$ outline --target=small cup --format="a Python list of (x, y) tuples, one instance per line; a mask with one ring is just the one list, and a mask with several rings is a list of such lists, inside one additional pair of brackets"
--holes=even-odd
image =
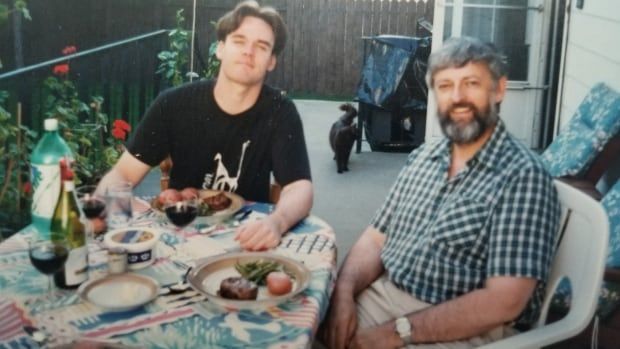
[(127, 271), (127, 263), (128, 265), (127, 256), (127, 250), (121, 247), (112, 247), (108, 249), (108, 270), (110, 274), (118, 274), (123, 273)]
[(107, 188), (106, 196), (107, 200), (106, 208), (107, 212), (107, 224), (109, 229), (113, 229), (127, 226), (132, 218), (132, 184), (128, 182), (120, 182), (112, 185)]

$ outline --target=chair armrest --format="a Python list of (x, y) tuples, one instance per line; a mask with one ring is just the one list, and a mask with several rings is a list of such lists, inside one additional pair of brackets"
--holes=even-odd
[(607, 266), (604, 272), (604, 281), (616, 283), (620, 283), (620, 269)]
[(585, 179), (581, 179), (573, 177), (562, 177), (557, 179), (577, 189), (596, 200), (600, 202), (603, 196), (596, 188), (596, 183), (594, 183)]
[(492, 342), (477, 348), (480, 349), (504, 349), (527, 348), (540, 348), (563, 340), (574, 336), (580, 333), (588, 324), (587, 322), (582, 325), (576, 325), (576, 321), (582, 321), (579, 319), (572, 319), (570, 314), (561, 320), (547, 325), (511, 336), (498, 341)]

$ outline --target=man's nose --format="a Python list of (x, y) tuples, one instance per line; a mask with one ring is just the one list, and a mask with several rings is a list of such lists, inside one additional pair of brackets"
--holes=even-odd
[(251, 43), (249, 43), (245, 45), (244, 44), (243, 53), (250, 56), (254, 54), (255, 47)]
[(452, 90), (451, 95), (451, 101), (454, 103), (462, 101), (464, 99), (465, 93), (463, 87), (460, 85), (455, 85)]

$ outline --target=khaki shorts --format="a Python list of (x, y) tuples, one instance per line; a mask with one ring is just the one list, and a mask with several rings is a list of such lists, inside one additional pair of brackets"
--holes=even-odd
[[(421, 301), (411, 296), (410, 294), (399, 289), (384, 274), (358, 296), (357, 300), (358, 310), (358, 328), (366, 328), (376, 326), (405, 315), (428, 307), (430, 304)], [(475, 348), (484, 344), (495, 341), (514, 334), (515, 330), (507, 326), (501, 326), (490, 331), (483, 335), (464, 341), (449, 342), (433, 344), (408, 345), (407, 348), (431, 349), (454, 349)]]

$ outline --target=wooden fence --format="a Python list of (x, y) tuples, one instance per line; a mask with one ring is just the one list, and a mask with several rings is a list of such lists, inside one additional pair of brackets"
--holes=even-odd
[[(285, 17), (289, 30), (289, 38), (285, 49), (278, 59), (278, 65), (268, 78), (268, 83), (298, 96), (353, 98), (363, 62), (363, 37), (385, 34), (419, 36), (417, 22), (420, 17), (432, 22), (434, 1), (394, 0), (266, 0), (259, 2), (275, 7)], [(182, 7), (186, 18), (185, 28), (189, 29), (191, 24), (192, 0), (47, 0), (27, 2), (33, 19), (29, 21), (22, 20), (18, 27), (11, 20), (0, 27), (0, 57), (4, 65), (0, 75), (16, 68), (17, 52), (23, 52), (22, 62), (26, 66), (59, 57), (63, 46), (74, 45), (81, 51), (159, 29), (175, 27), (175, 12)], [(106, 85), (96, 88), (111, 100), (127, 98), (127, 91), (141, 89), (132, 93), (139, 96), (139, 102), (117, 101), (115, 113), (129, 113), (131, 119), (138, 118), (152, 97), (161, 87), (155, 72), (157, 64), (156, 54), (167, 45), (164, 37), (155, 43), (143, 43), (106, 54), (105, 59), (78, 60), (73, 67), (74, 78), (80, 86)], [(209, 43), (216, 39), (212, 23), (236, 4), (238, 0), (199, 0), (197, 4), (196, 28), (197, 48), (205, 61)], [(23, 81), (41, 79), (41, 75), (50, 75), (52, 66), (39, 73), (17, 78), (21, 96), (40, 86), (40, 81)], [(0, 80), (0, 90), (14, 87), (16, 79)], [(26, 118), (37, 110), (36, 106), (29, 106), (25, 100)], [(124, 94), (114, 98), (119, 83)], [(17, 41), (21, 50), (14, 48)], [(83, 87), (83, 91), (94, 89)]]

